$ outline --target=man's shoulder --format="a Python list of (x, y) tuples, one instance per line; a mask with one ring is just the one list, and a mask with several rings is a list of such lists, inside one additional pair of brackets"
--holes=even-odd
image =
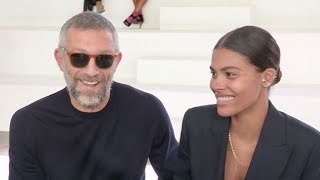
[(159, 101), (159, 99), (154, 95), (150, 93), (132, 86), (130, 85), (117, 82), (113, 82), (112, 90), (114, 90), (117, 97), (121, 97), (121, 99), (145, 101)]
[[(168, 119), (166, 110), (163, 104), (160, 99), (150, 93), (138, 89), (129, 85), (114, 82), (113, 86), (112, 91), (114, 91), (111, 95), (111, 101), (115, 103), (119, 108), (122, 112), (125, 111), (128, 113), (122, 113), (122, 115), (129, 114), (132, 112), (136, 115), (142, 120), (146, 120), (150, 121), (150, 119), (155, 119), (153, 120), (162, 119)], [(144, 117), (148, 116), (153, 118), (141, 118), (140, 116), (144, 116)], [(144, 112), (142, 113), (135, 113), (136, 112)]]
[(59, 91), (44, 97), (37, 100), (19, 109), (13, 114), (13, 118), (23, 117), (24, 119), (28, 117), (28, 115), (35, 113), (41, 110), (42, 109), (46, 109), (50, 108), (52, 109), (56, 109), (59, 107), (58, 103), (60, 100), (58, 99), (62, 99), (60, 97), (68, 95), (66, 89), (63, 89)]

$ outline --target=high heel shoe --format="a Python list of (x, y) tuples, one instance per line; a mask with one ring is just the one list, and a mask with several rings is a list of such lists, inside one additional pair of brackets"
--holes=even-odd
[(137, 24), (141, 25), (139, 26), (141, 29), (142, 24), (144, 21), (143, 15), (140, 13), (138, 15), (134, 15), (134, 13), (133, 13), (123, 22), (126, 26), (130, 27), (128, 26), (131, 26), (131, 24)]
[(144, 21), (144, 19), (142, 14), (139, 14), (138, 16), (134, 18), (132, 23), (135, 24), (139, 24), (140, 29)]
[(97, 8), (97, 12), (100, 13), (101, 13), (105, 12), (104, 7), (100, 8)]

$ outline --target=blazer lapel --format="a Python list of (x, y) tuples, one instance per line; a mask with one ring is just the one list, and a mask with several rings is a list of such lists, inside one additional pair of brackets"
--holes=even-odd
[(211, 145), (212, 149), (210, 150), (212, 155), (212, 156), (209, 161), (213, 164), (209, 167), (212, 168), (211, 171), (205, 171), (207, 172), (211, 172), (212, 174), (211, 178), (207, 177), (205, 178), (208, 179), (224, 179), (224, 170), (225, 162), (226, 150), (228, 139), (228, 131), (230, 124), (230, 118), (225, 118), (218, 116), (216, 119), (212, 121), (213, 125), (211, 127), (211, 133), (213, 138), (209, 140), (211, 140)]
[(262, 129), (259, 140), (254, 153), (252, 159), (250, 166), (248, 170), (246, 178), (247, 180), (256, 179), (262, 180), (265, 179), (278, 179), (286, 165), (293, 148), (293, 146), (288, 145), (286, 142), (286, 125), (285, 120), (280, 113), (276, 110), (274, 106), (269, 101), (269, 110)]

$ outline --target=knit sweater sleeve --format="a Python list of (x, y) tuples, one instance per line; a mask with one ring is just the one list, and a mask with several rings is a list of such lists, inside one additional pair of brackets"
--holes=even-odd
[(30, 120), (30, 114), (26, 112), (29, 110), (25, 108), (16, 112), (11, 119), (9, 137), (9, 146), (10, 144), (9, 153), (10, 160), (9, 167), (9, 180), (26, 180), (24, 179), (33, 180), (44, 180), (45, 178), (44, 174), (41, 168), (38, 160), (34, 151), (35, 142), (33, 140), (34, 137), (32, 137), (30, 131), (32, 131), (32, 123), (28, 120)]
[(178, 144), (175, 138), (173, 128), (169, 117), (162, 103), (158, 99), (154, 97), (153, 111), (150, 111), (152, 117), (156, 119), (154, 129), (155, 127), (152, 145), (149, 157), (151, 163), (155, 171), (158, 175), (158, 179), (161, 180), (167, 180), (172, 179), (172, 175), (169, 169), (166, 169), (165, 165), (166, 161), (171, 161), (167, 158), (170, 158), (170, 154), (172, 150), (177, 148)]

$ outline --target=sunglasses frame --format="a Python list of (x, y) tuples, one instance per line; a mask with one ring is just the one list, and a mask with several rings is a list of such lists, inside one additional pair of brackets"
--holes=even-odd
[[(92, 57), (94, 59), (96, 66), (102, 69), (106, 69), (110, 68), (113, 64), (118, 55), (118, 51), (116, 54), (101, 54), (93, 55), (85, 53), (80, 53), (82, 52), (76, 53), (69, 52), (63, 47), (61, 47), (62, 50), (66, 52), (67, 55), (70, 60), (71, 65), (74, 67), (78, 68), (82, 68), (86, 67), (89, 63)], [(86, 65), (82, 67), (76, 66), (72, 63), (71, 56), (74, 54), (81, 54), (85, 55), (90, 58), (89, 59), (86, 64)], [(113, 56), (112, 64), (110, 66), (106, 67), (100, 67), (97, 63), (97, 62), (96, 58), (101, 55), (108, 55)]]

